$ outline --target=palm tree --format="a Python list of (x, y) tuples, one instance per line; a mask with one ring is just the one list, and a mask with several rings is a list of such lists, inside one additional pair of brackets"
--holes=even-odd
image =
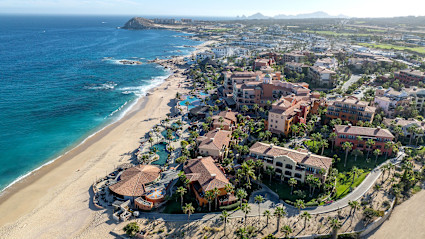
[(361, 150), (357, 148), (352, 151), (352, 155), (354, 155), (354, 160), (356, 161), (358, 156), (364, 155), (363, 154), (363, 150), (362, 152)]
[(393, 130), (395, 134), (395, 142), (399, 141), (398, 140), (398, 137), (402, 134), (403, 130), (402, 130), (401, 126), (397, 125), (399, 126), (396, 126)]
[(410, 135), (409, 140), (409, 145), (411, 145), (411, 142), (414, 136), (414, 134), (416, 130), (417, 126), (415, 125), (411, 125), (408, 129), (407, 127), (407, 131), (408, 131)]
[(287, 213), (283, 207), (279, 206), (275, 208), (274, 215), (276, 217), (277, 221), (277, 228), (276, 230), (278, 231), (280, 227), (280, 223), (281, 217), (284, 217)]
[(298, 181), (294, 178), (290, 178), (288, 182), (289, 186), (290, 184), (291, 190), (291, 196), (293, 193), (293, 189), (297, 184)]
[(300, 199), (298, 199), (297, 201), (296, 199), (295, 206), (298, 210), (299, 212), (300, 214), (301, 209), (304, 209), (305, 207), (304, 201)]
[(332, 229), (332, 237), (333, 239), (337, 239), (338, 235), (338, 231), (341, 227), (342, 226), (338, 219), (337, 218), (333, 218), (332, 220), (331, 218), (330, 225)]
[(240, 188), (239, 189), (238, 188), (236, 192), (236, 196), (240, 201), (240, 207), (242, 207), (242, 205), (243, 199), (247, 197), (247, 193), (244, 189)]
[(205, 192), (205, 195), (204, 195), (208, 202), (209, 207), (209, 211), (211, 211), (211, 204), (213, 201), (215, 196), (213, 191), (209, 191)]
[(384, 147), (386, 150), (385, 155), (386, 155), (385, 159), (389, 158), (388, 157), (388, 150), (393, 148), (394, 144), (395, 143), (391, 141), (387, 141), (384, 146)]
[(381, 150), (377, 149), (375, 149), (373, 153), (374, 154), (376, 158), (375, 157), (375, 162), (376, 164), (379, 155), (381, 155)]
[(247, 216), (248, 214), (251, 210), (251, 208), (249, 204), (247, 203), (243, 203), (241, 209), (244, 213), (245, 214), (244, 219), (244, 223), (246, 227), (247, 220)]
[(285, 238), (289, 238), (288, 237), (293, 231), (290, 225), (285, 225), (281, 228), (281, 232), (283, 232), (285, 236)]
[(331, 134), (330, 132), (329, 139), (332, 143), (332, 152), (334, 149), (334, 144), (337, 137), (337, 134), (334, 132), (332, 132)]
[(349, 201), (349, 203), (348, 203), (351, 208), (350, 213), (350, 215), (354, 215), (356, 211), (356, 210), (360, 209), (360, 203), (357, 201)]
[(259, 225), (261, 218), (261, 208), (260, 204), (264, 201), (264, 197), (260, 195), (256, 195), (258, 196), (255, 196), (255, 202), (257, 203), (258, 207), (258, 214), (259, 218), (258, 223)]
[(223, 210), (220, 216), (220, 218), (224, 223), (224, 237), (226, 234), (226, 227), (228, 219), (230, 215), (229, 214), (226, 210)]
[(231, 183), (225, 185), (225, 191), (228, 193), (226, 194), (230, 194), (234, 192), (234, 188), (233, 184), (229, 184)]
[(216, 186), (212, 191), (214, 195), (215, 203), (215, 210), (217, 210), (218, 202), (218, 196), (219, 196), (221, 192), (220, 191)]
[(320, 141), (321, 149), (322, 147), (321, 154), (322, 156), (324, 152), (324, 148), (327, 148), (329, 145), (326, 139), (324, 139)]
[(273, 174), (275, 174), (275, 172), (273, 166), (267, 166), (266, 171), (266, 175), (267, 173), (270, 177), (270, 184), (271, 182)]
[(191, 214), (194, 213), (195, 209), (192, 205), (192, 203), (187, 203), (183, 208), (184, 213), (187, 214), (188, 214), (188, 222), (189, 222)]
[(367, 157), (367, 159), (369, 158), (369, 154), (372, 148), (375, 144), (375, 141), (372, 139), (368, 139), (366, 142), (367, 149), (368, 151), (366, 159)]
[(257, 175), (258, 175), (260, 174), (260, 170), (263, 166), (263, 162), (262, 160), (258, 160), (256, 161), (255, 161), (254, 165), (257, 170)]
[(299, 216), (304, 219), (304, 229), (306, 226), (307, 220), (308, 222), (311, 218), (311, 216), (306, 210), (304, 213)]
[(258, 119), (258, 113), (259, 105), (258, 104), (254, 104), (253, 107), (254, 112), (255, 110), (256, 116)]
[(249, 110), (250, 109), (246, 106), (248, 105), (244, 105), (241, 107), (241, 111), (244, 112), (245, 115)]
[(292, 136), (296, 136), (296, 134), (298, 131), (298, 126), (294, 124), (292, 126), (291, 124), (290, 130), (291, 128)]
[(256, 177), (255, 172), (253, 168), (253, 166), (249, 165), (246, 161), (244, 162), (243, 162), (241, 166), (242, 172), (242, 173), (245, 177), (245, 178), (247, 185), (251, 185), (251, 180), (249, 179), (253, 178), (255, 181)]
[(346, 167), (347, 158), (348, 156), (348, 152), (352, 149), (353, 145), (351, 142), (346, 141), (346, 142), (343, 143), (342, 147), (345, 151), (345, 156), (344, 167)]
[(183, 197), (186, 192), (187, 194), (187, 189), (182, 186), (181, 186), (177, 188), (177, 192), (180, 196), (181, 202), (181, 206), (183, 209)]
[(266, 225), (269, 225), (269, 219), (271, 215), (271, 212), (269, 210), (265, 210), (263, 213), (263, 216), (267, 217), (266, 218)]
[(272, 135), (272, 133), (270, 131), (266, 130), (265, 133), (266, 140), (268, 141), (269, 139)]
[(190, 102), (188, 101), (187, 101), (183, 104), (185, 104), (186, 107), (187, 105), (187, 111), (189, 111)]
[(353, 175), (353, 179), (352, 183), (353, 185), (355, 180), (362, 172), (363, 174), (363, 170), (358, 168), (359, 167), (353, 166), (350, 172), (351, 175)]

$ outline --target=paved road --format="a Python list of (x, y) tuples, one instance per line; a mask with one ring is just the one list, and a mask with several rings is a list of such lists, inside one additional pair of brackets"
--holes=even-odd
[(344, 83), (342, 87), (343, 90), (345, 91), (354, 83), (358, 81), (361, 77), (361, 75), (358, 75), (352, 74), (349, 80)]

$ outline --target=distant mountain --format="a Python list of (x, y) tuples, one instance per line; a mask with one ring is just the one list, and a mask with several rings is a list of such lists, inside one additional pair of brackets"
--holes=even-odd
[(269, 17), (264, 15), (260, 13), (257, 13), (253, 15), (247, 17), (247, 19), (269, 19), (273, 17)]
[(273, 17), (266, 16), (260, 13), (257, 13), (251, 16), (245, 17), (245, 16), (238, 18), (241, 19), (302, 19), (321, 18), (348, 18), (347, 16), (343, 15), (333, 16), (328, 14), (328, 13), (321, 11), (317, 11), (319, 12), (307, 13), (303, 14), (291, 15), (280, 14)]

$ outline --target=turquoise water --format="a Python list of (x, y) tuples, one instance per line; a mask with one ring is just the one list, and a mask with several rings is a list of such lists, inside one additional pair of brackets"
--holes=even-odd
[(158, 149), (158, 150), (157, 154), (159, 155), (159, 159), (151, 163), (154, 165), (164, 165), (167, 161), (169, 153), (166, 150), (166, 144), (162, 143), (157, 144), (152, 146)]
[[(168, 140), (167, 135), (167, 130), (165, 130), (161, 132), (162, 136), (167, 140)], [(173, 140), (176, 141), (174, 140), (179, 139), (179, 137), (176, 133), (175, 131), (172, 132)]]
[(187, 107), (186, 104), (186, 102), (189, 102), (190, 104), (188, 108), (189, 108), (189, 110), (197, 106), (201, 105), (201, 102), (199, 98), (192, 96), (187, 96), (187, 98), (179, 103), (182, 106)]
[[(119, 29), (130, 17), (42, 16), (0, 16), (0, 137), (0, 190), (19, 177), (50, 161), (98, 130), (106, 124), (120, 117), (136, 98), (145, 94), (150, 88), (161, 83), (169, 73), (157, 65), (146, 62), (158, 57), (162, 58), (190, 53), (193, 49), (184, 46), (194, 46), (200, 43), (181, 37), (185, 34), (162, 30), (130, 31)], [(143, 65), (121, 65), (118, 60), (139, 60)]]

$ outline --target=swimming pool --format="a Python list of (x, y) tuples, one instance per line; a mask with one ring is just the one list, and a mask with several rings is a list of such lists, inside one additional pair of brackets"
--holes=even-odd
[[(179, 137), (174, 130), (172, 133), (173, 138), (172, 140), (174, 141), (178, 139), (179, 139)], [(167, 130), (165, 130), (161, 132), (162, 136), (167, 140), (168, 140), (167, 135)]]
[(167, 161), (169, 153), (166, 150), (166, 144), (162, 143), (157, 144), (153, 145), (154, 148), (155, 146), (158, 150), (157, 154), (159, 155), (159, 159), (151, 163), (154, 165), (161, 165), (159, 166), (165, 165), (165, 164)]
[(179, 105), (187, 107), (186, 104), (186, 102), (189, 102), (190, 103), (189, 108), (189, 110), (193, 108), (202, 104), (201, 100), (199, 98), (192, 96), (186, 96), (186, 99), (180, 102)]

